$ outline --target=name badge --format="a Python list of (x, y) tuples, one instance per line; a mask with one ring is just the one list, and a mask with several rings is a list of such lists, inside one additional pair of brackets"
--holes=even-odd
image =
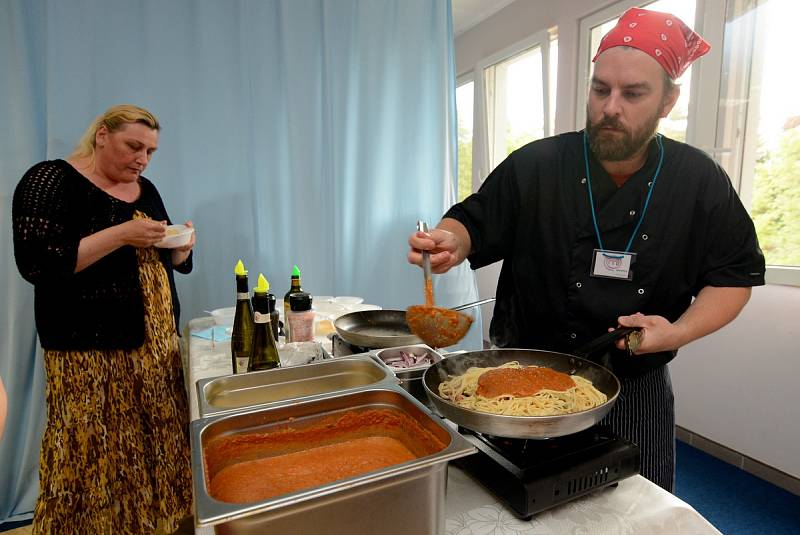
[(595, 249), (593, 253), (593, 258), (591, 271), (590, 275), (594, 277), (611, 278), (625, 280), (632, 280), (633, 274), (631, 267), (635, 261), (636, 253)]

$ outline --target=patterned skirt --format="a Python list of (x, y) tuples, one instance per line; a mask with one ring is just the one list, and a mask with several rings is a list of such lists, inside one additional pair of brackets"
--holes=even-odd
[(172, 533), (180, 520), (190, 514), (192, 501), (188, 406), (167, 274), (154, 248), (137, 249), (145, 312), (145, 341), (137, 350), (46, 351), (44, 356), (47, 379), (47, 420), (40, 457), (40, 493), (34, 513), (33, 533), (68, 534), (153, 533), (157, 529)]

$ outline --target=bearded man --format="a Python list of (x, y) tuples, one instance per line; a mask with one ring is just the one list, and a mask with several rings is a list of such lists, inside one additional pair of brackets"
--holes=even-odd
[(681, 89), (674, 82), (693, 61), (708, 51), (710, 45), (673, 15), (634, 8), (627, 11), (599, 45), (588, 95), (586, 129), (535, 141), (514, 152), (489, 175), (478, 192), (452, 207), (431, 233), (414, 233), (409, 239), (409, 263), (421, 264), (420, 250), (429, 250), (432, 270), (440, 274), (468, 258), (473, 270), (503, 259), (490, 333), (494, 347), (534, 348), (568, 353), (616, 326), (640, 328), (639, 348), (626, 348), (621, 341), (601, 359), (621, 380), (620, 397), (602, 424), (641, 447), (641, 474), (671, 492), (674, 484), (674, 402), (667, 364), (679, 348), (718, 329), (735, 318), (749, 299), (752, 286), (764, 284), (765, 265), (752, 222), (723, 170), (701, 150), (656, 134), (659, 122), (672, 110)]

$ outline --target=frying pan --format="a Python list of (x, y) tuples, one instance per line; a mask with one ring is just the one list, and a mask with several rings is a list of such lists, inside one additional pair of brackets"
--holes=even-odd
[[(460, 426), (489, 435), (512, 438), (544, 439), (577, 433), (598, 423), (611, 409), (619, 396), (620, 384), (616, 376), (607, 369), (592, 361), (575, 355), (541, 350), (521, 349), (493, 349), (452, 355), (430, 366), (423, 375), (423, 385), (431, 402), (440, 414)], [(471, 367), (496, 367), (510, 361), (518, 361), (525, 366), (543, 366), (572, 375), (579, 375), (591, 381), (596, 388), (608, 397), (604, 404), (581, 412), (554, 416), (511, 416), (486, 413), (461, 407), (439, 396), (439, 384), (451, 376), (461, 375)], [(620, 328), (602, 336), (579, 349), (576, 353), (587, 355), (629, 333), (634, 329)]]
[(422, 340), (412, 334), (406, 321), (406, 312), (401, 310), (367, 310), (348, 313), (341, 316), (334, 321), (334, 327), (341, 338), (351, 344), (362, 347), (375, 349), (417, 344), (421, 344)]

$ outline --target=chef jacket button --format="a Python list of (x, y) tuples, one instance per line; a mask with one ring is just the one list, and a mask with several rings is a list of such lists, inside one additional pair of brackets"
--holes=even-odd
[(582, 283), (581, 282), (577, 282), (576, 285), (577, 288), (581, 288), (582, 287)]
[(642, 240), (648, 240), (649, 236), (646, 234), (644, 234), (640, 237), (642, 237)]
[(586, 178), (581, 178), (581, 183), (584, 184), (588, 181), (587, 180)]
[(639, 288), (638, 291), (637, 291), (639, 295), (643, 295), (645, 292), (646, 291), (642, 288)]
[(575, 339), (577, 338), (577, 334), (575, 333), (571, 333), (570, 336), (571, 339)]
[(634, 216), (636, 214), (636, 210), (631, 210), (629, 213), (630, 216)]

